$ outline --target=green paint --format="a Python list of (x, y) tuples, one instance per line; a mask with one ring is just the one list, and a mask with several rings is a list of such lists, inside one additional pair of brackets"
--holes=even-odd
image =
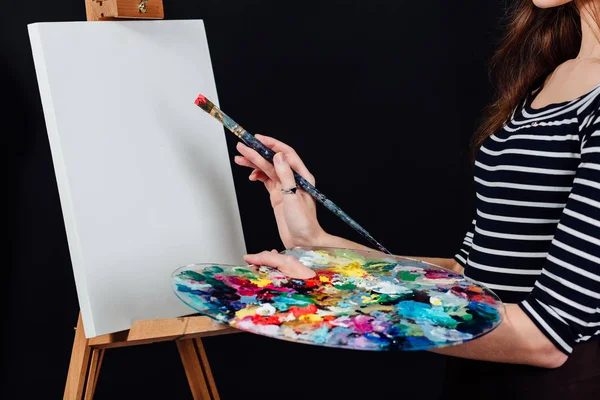
[(413, 282), (419, 277), (422, 275), (418, 274), (415, 274), (411, 273), (408, 271), (400, 271), (397, 275), (397, 279), (404, 281)]
[(238, 274), (250, 278), (260, 278), (259, 274), (253, 271), (246, 268), (235, 268), (232, 270)]
[(368, 261), (363, 267), (365, 270), (372, 274), (379, 273), (383, 274), (392, 270), (397, 266), (397, 263), (393, 263), (378, 261)]
[(179, 276), (183, 279), (187, 279), (195, 281), (202, 282), (206, 280), (206, 277), (203, 275), (194, 271), (188, 270), (180, 273)]
[(418, 336), (416, 337), (424, 336), (424, 333), (422, 329), (417, 325), (400, 323), (393, 326), (398, 329), (404, 334), (405, 338), (407, 336)]
[[(382, 305), (392, 305), (398, 303), (404, 297), (408, 297), (406, 296), (395, 295), (385, 294), (380, 294), (380, 295), (377, 300), (378, 303)], [(410, 293), (409, 296), (412, 296), (412, 293)]]
[(205, 282), (208, 284), (209, 284), (215, 288), (223, 289), (226, 288), (230, 288), (222, 281), (217, 279), (211, 278), (206, 278)]
[(349, 291), (354, 290), (356, 289), (356, 285), (355, 285), (352, 283), (347, 283), (343, 284), (334, 284), (334, 287), (339, 290)]

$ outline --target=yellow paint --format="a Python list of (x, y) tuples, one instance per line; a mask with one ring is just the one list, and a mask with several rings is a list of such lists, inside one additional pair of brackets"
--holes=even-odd
[(319, 322), (323, 320), (323, 318), (315, 314), (306, 314), (301, 316), (300, 315), (299, 320), (302, 321), (315, 322)]
[(443, 304), (441, 300), (439, 298), (433, 297), (431, 298), (430, 299), (430, 303), (435, 306), (439, 306)]
[(235, 313), (236, 317), (242, 319), (246, 317), (247, 316), (252, 316), (256, 314), (256, 311), (257, 307), (246, 307), (246, 308), (239, 310)]
[(377, 263), (369, 265), (369, 268), (375, 268), (380, 267), (387, 266), (390, 264), (388, 263)]
[(370, 295), (372, 296), (362, 296), (361, 299), (363, 304), (366, 304), (377, 303), (377, 300), (379, 296), (375, 294)]
[(382, 305), (376, 303), (368, 305), (360, 309), (366, 314), (368, 314), (372, 312), (377, 311), (389, 312), (393, 311), (394, 307), (389, 305)]
[(322, 282), (326, 283), (330, 281), (330, 279), (328, 277), (324, 276), (319, 276), (319, 280)]
[(362, 269), (360, 263), (356, 262), (352, 262), (345, 266), (337, 266), (329, 269), (333, 271), (349, 277), (362, 277), (368, 274)]
[(258, 278), (260, 279), (251, 280), (251, 282), (255, 284), (259, 287), (264, 287), (272, 283), (272, 281), (268, 279), (264, 278)]

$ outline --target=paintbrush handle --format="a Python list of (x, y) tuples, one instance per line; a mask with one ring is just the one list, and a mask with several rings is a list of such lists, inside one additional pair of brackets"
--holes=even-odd
[[(371, 236), (368, 232), (335, 204), (324, 195), (302, 176), (295, 172), (294, 175), (297, 185), (312, 196), (316, 200), (337, 216), (356, 231), (378, 249), (378, 250), (388, 254), (393, 254)], [(225, 127), (233, 133), (249, 147), (255, 150), (264, 158), (272, 164), (275, 152), (266, 146), (219, 109), (211, 102), (207, 109), (207, 103), (198, 104), (198, 101), (196, 104), (215, 118)], [(203, 97), (204, 101), (207, 100)]]

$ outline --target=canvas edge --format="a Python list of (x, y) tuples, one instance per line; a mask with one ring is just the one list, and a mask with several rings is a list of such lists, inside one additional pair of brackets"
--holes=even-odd
[(86, 338), (97, 336), (93, 317), (91, 313), (91, 305), (87, 290), (87, 283), (84, 271), (85, 265), (80, 247), (79, 238), (70, 190), (66, 166), (63, 160), (61, 141), (58, 132), (58, 128), (46, 66), (41, 29), (51, 24), (45, 23), (33, 23), (28, 25), (28, 30), (43, 111), (46, 127), (57, 184), (71, 260), (71, 265), (75, 280), (76, 288)]

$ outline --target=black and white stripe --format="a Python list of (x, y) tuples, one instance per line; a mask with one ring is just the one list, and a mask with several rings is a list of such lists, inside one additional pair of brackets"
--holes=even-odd
[(477, 155), (475, 177), (477, 210), (475, 218), (455, 259), (465, 267), (465, 275), (486, 285), (493, 290), (507, 303), (519, 303), (522, 309), (558, 348), (569, 355), (577, 343), (600, 338), (600, 84), (587, 94), (571, 101), (549, 105), (540, 109), (532, 109), (530, 96), (514, 112), (510, 122), (501, 130), (486, 140)]

